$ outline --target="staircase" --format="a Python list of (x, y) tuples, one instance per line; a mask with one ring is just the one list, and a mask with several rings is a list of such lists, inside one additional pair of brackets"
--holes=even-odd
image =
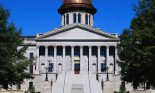
[(99, 81), (96, 80), (96, 75), (94, 74), (90, 74), (87, 72), (81, 71), (80, 74), (74, 74), (74, 72), (69, 72), (63, 73), (58, 75), (58, 79), (57, 80), (53, 85), (52, 89), (52, 93), (102, 93), (101, 84), (97, 82)]

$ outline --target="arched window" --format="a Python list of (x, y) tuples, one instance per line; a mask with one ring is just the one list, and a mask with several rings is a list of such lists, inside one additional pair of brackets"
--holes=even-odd
[(89, 25), (88, 24), (88, 14), (86, 14), (85, 17), (85, 24)]
[(65, 26), (65, 21), (66, 19), (64, 14), (63, 18), (64, 16), (64, 24)]
[(91, 15), (89, 15), (89, 25), (91, 25)]
[(102, 46), (100, 50), (100, 55), (103, 56), (101, 57), (106, 56), (106, 47), (104, 46)]
[(73, 16), (73, 23), (76, 23), (76, 13), (74, 13)]
[(66, 24), (69, 24), (69, 14), (67, 14), (66, 17)]
[(63, 50), (62, 46), (58, 46), (57, 49), (57, 54), (58, 56), (62, 56), (63, 54)]
[(81, 23), (81, 14), (79, 12), (78, 17), (78, 23)]
[(45, 47), (44, 46), (40, 46), (39, 49), (39, 56), (45, 56)]
[(50, 46), (48, 48), (48, 56), (54, 56), (54, 47)]

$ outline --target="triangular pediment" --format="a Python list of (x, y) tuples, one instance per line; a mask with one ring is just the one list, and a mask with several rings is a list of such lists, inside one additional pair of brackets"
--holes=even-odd
[(78, 25), (72, 25), (63, 27), (56, 29), (55, 30), (44, 34), (38, 37), (37, 36), (37, 40), (58, 40), (56, 39), (61, 40), (61, 39), (74, 40), (78, 40), (85, 39), (83, 40), (89, 39), (94, 40), (92, 39), (97, 39), (101, 40), (99, 39), (103, 40), (104, 38), (104, 40), (109, 39), (119, 39), (116, 36), (106, 33), (98, 29), (95, 29), (91, 27), (80, 25), (76, 24)]

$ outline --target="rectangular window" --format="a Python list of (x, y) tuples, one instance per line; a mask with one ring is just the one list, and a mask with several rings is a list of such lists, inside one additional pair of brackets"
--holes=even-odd
[(64, 55), (69, 56), (71, 55), (71, 47), (66, 47), (65, 49), (66, 53), (65, 51), (66, 54)]
[(58, 56), (62, 56), (63, 52), (63, 51), (62, 47), (59, 47), (58, 45), (57, 50), (57, 54)]
[(54, 48), (50, 46), (49, 48), (48, 46), (48, 56), (53, 57), (54, 57)]
[(69, 24), (69, 14), (67, 14), (66, 17), (66, 24)]
[(88, 14), (86, 14), (85, 17), (85, 24), (89, 25), (88, 24)]
[(106, 63), (101, 63), (101, 72), (106, 72), (106, 67), (107, 69), (106, 64)]
[[(29, 68), (29, 73), (31, 73), (32, 75), (33, 71), (33, 64), (31, 64)], [(32, 53), (30, 53), (30, 57), (29, 57), (31, 60), (34, 56), (34, 54)]]
[(76, 23), (76, 13), (74, 13), (73, 16), (73, 23)]
[(30, 53), (30, 57), (28, 58), (32, 59), (34, 56), (34, 54), (32, 53)]
[(104, 56), (105, 58), (106, 54), (106, 47), (101, 47), (100, 55), (103, 57)]
[(48, 73), (49, 72), (53, 72), (53, 63), (49, 63)]
[(29, 82), (29, 89), (33, 89), (33, 82)]

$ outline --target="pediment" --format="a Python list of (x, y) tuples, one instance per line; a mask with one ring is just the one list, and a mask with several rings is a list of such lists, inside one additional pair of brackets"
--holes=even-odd
[(56, 39), (61, 40), (61, 39), (74, 40), (78, 40), (85, 39), (83, 40), (92, 39), (90, 40), (96, 39), (103, 40), (104, 38), (104, 40), (108, 39), (106, 40), (111, 39), (116, 39), (118, 38), (110, 34), (104, 32), (97, 29), (96, 29), (89, 27), (81, 25), (74, 25), (72, 26), (64, 27), (57, 29), (54, 30), (54, 31), (46, 33), (36, 39), (42, 40), (40, 39), (49, 40), (58, 40)]

